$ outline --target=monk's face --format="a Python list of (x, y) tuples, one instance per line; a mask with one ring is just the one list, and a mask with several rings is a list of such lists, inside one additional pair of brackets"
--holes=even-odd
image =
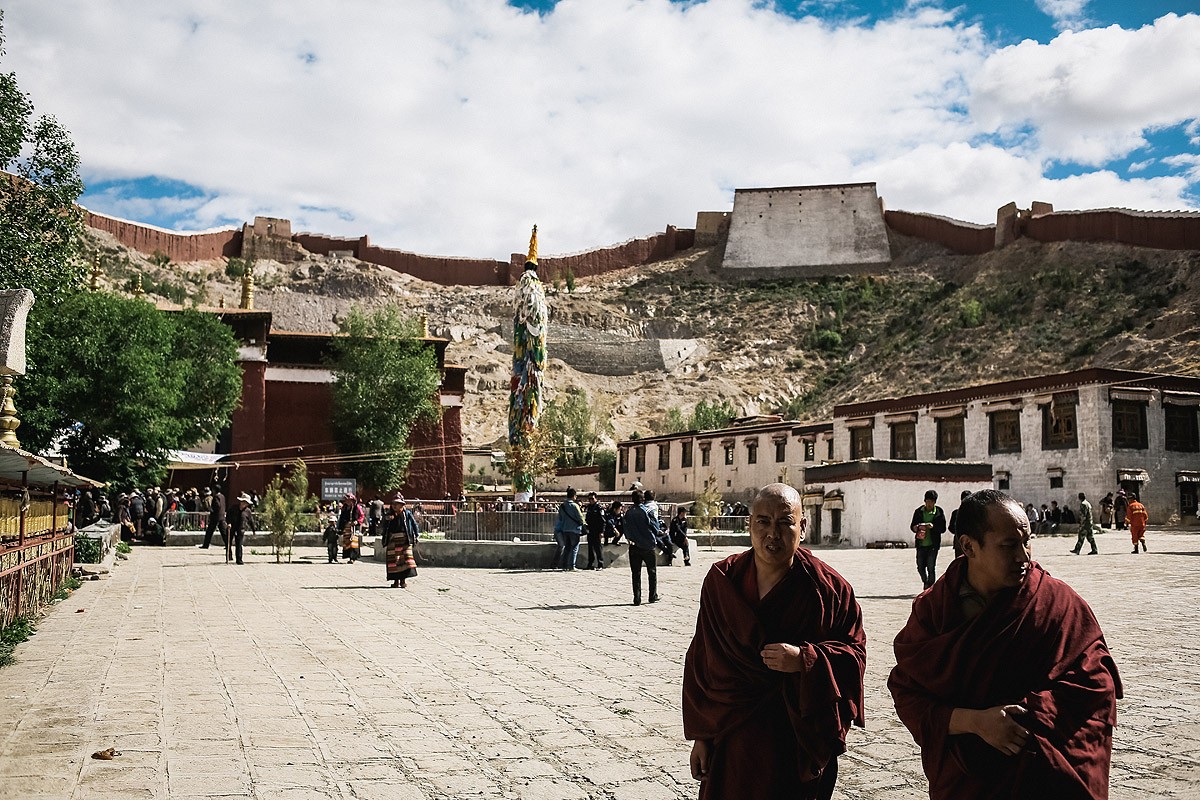
[(806, 523), (799, 498), (776, 495), (765, 495), (758, 497), (751, 508), (750, 519), (751, 541), (756, 560), (771, 566), (790, 566), (795, 551), (803, 540)]
[(1020, 506), (1013, 502), (992, 504), (988, 509), (987, 527), (982, 544), (967, 536), (962, 537), (964, 552), (968, 559), (968, 579), (975, 589), (986, 596), (1002, 589), (1020, 586), (1026, 579), (1031, 558), (1029, 521)]

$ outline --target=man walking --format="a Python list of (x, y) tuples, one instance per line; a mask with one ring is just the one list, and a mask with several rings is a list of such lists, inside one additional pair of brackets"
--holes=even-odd
[(925, 492), (923, 504), (913, 512), (910, 528), (916, 536), (916, 559), (918, 572), (923, 582), (923, 589), (929, 589), (936, 580), (935, 567), (942, 534), (946, 531), (947, 523), (944, 512), (936, 503), (939, 494), (932, 489)]
[(227, 523), (226, 518), (226, 498), (218, 485), (214, 485), (211, 490), (210, 505), (208, 518), (204, 540), (202, 544), (197, 546), (201, 549), (209, 549), (214, 531), (219, 531), (223, 542), (226, 540)]
[(1126, 512), (1133, 545), (1133, 553), (1138, 553), (1139, 542), (1144, 553), (1147, 549), (1145, 538), (1145, 534), (1148, 518), (1147, 508), (1134, 496), (1128, 504)]
[(1080, 503), (1079, 523), (1077, 541), (1071, 552), (1076, 555), (1080, 554), (1085, 537), (1091, 548), (1089, 555), (1099, 554), (1094, 538), (1092, 508), (1084, 493), (1080, 492), (1078, 496)]
[(931, 800), (1019, 798), (1107, 798), (1116, 702), (1122, 695), (1121, 682), (1098, 621), (1082, 597), (1031, 560), (1028, 520), (1021, 506), (1004, 493), (989, 489), (972, 494), (961, 506), (957, 523), (964, 557), (955, 560), (935, 587), (915, 599), (908, 623), (893, 642), (897, 663), (887, 682), (899, 717), (920, 747)]
[(633, 605), (641, 605), (641, 569), (644, 564), (647, 575), (649, 595), (648, 602), (653, 603), (658, 601), (656, 551), (661, 535), (658, 519), (644, 504), (644, 496), (640, 490), (635, 490), (631, 493), (632, 503), (631, 507), (624, 517), (624, 534), (629, 543), (628, 557), (632, 573)]
[[(251, 508), (252, 504), (252, 497), (247, 493), (243, 492), (237, 499), (237, 503), (229, 517), (229, 538), (234, 549), (236, 565), (243, 565), (243, 542), (245, 532), (254, 528), (255, 524)], [(227, 541), (226, 550), (230, 550), (230, 542)]]

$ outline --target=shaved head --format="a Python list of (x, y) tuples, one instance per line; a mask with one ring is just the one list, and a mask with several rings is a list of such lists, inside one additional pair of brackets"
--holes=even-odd
[(752, 508), (762, 500), (782, 500), (791, 505), (798, 505), (802, 502), (800, 495), (796, 489), (789, 485), (781, 483), (774, 483), (763, 487), (756, 493), (751, 504)]

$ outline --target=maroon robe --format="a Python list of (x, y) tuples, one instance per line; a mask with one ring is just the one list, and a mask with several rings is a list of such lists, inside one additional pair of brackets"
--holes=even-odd
[[(786, 576), (760, 601), (755, 590), (750, 598), (741, 591), (744, 585), (755, 587), (753, 550), (737, 554), (713, 565), (703, 584), (696, 633), (686, 657), (683, 690), (683, 716), (685, 737), (713, 743), (707, 778), (701, 783), (700, 798), (749, 800), (774, 800), (778, 798), (827, 798), (833, 793), (837, 756), (845, 751), (845, 735), (852, 723), (863, 726), (863, 678), (865, 667), (865, 641), (860, 608), (849, 583), (830, 567), (801, 548)], [(767, 669), (759, 652), (769, 643), (787, 643), (799, 646), (806, 668), (799, 673), (785, 673)]]
[[(1001, 591), (978, 617), (966, 622), (960, 608), (959, 591), (966, 572), (966, 558), (958, 558), (932, 588), (915, 599), (909, 621), (894, 641), (897, 663), (888, 682), (899, 716), (920, 746), (931, 798), (1037, 799), (1107, 798), (1116, 699), (1122, 696), (1120, 679), (1099, 625), (1089, 606), (1075, 591), (1034, 563), (1020, 588)], [(1022, 753), (1005, 756), (974, 734), (948, 735), (949, 720), (953, 708), (983, 709), (1017, 703), (1030, 712), (1015, 719), (1032, 733)]]

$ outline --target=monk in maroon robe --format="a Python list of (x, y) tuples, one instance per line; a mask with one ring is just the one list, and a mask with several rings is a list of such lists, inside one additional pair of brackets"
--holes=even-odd
[(800, 546), (805, 522), (799, 495), (789, 486), (774, 483), (759, 492), (750, 508), (751, 549), (713, 565), (703, 584), (696, 633), (684, 663), (683, 710), (685, 736), (694, 741), (691, 759), (692, 776), (701, 781), (700, 799), (754, 800), (831, 798), (837, 775), (837, 756), (845, 751), (845, 736), (851, 724), (863, 725), (863, 678), (865, 666), (865, 639), (859, 606), (848, 581)]
[(1098, 622), (1086, 602), (1065, 583), (1052, 577), (1030, 558), (1028, 518), (1020, 505), (1000, 491), (984, 490), (964, 499), (956, 520), (962, 553), (934, 586), (917, 597), (908, 623), (894, 641), (897, 663), (888, 682), (899, 716), (922, 750), (922, 760), (932, 800), (970, 798), (979, 800), (1107, 798), (1116, 699), (1122, 697), (1121, 682)]

